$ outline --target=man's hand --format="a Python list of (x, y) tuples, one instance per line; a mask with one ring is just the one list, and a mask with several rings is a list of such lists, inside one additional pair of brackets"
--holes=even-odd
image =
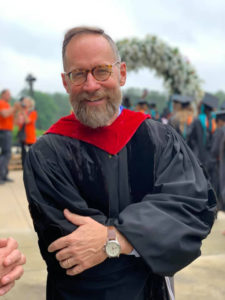
[(18, 245), (16, 241), (12, 238), (7, 238), (9, 239), (1, 239), (0, 242), (0, 296), (5, 294), (6, 293), (14, 286), (15, 282), (15, 280), (19, 279), (22, 275), (23, 273), (23, 269), (22, 265), (25, 264), (26, 260), (25, 256), (17, 249)]
[(107, 227), (97, 222), (89, 217), (85, 217), (72, 213), (65, 209), (64, 214), (67, 220), (76, 225), (79, 226), (75, 231), (68, 235), (64, 237), (58, 239), (51, 244), (48, 249), (49, 252), (53, 252), (57, 251), (56, 258), (59, 262), (61, 267), (67, 270), (67, 275), (75, 275), (80, 273), (87, 269), (88, 269), (103, 262), (107, 257), (104, 248), (107, 238)]

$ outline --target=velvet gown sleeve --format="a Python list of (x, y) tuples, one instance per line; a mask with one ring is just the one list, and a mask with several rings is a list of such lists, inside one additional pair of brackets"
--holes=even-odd
[[(45, 243), (43, 248), (47, 249), (48, 245), (55, 240), (62, 236), (69, 234), (76, 229), (76, 226), (66, 220), (63, 214), (63, 210), (67, 208), (75, 213), (85, 216), (89, 216), (101, 223), (105, 225), (106, 219), (104, 214), (97, 209), (89, 208), (85, 200), (81, 195), (77, 186), (73, 178), (76, 176), (71, 173), (70, 163), (69, 159), (67, 162), (63, 159), (62, 150), (67, 151), (66, 147), (60, 148), (57, 143), (54, 142), (55, 140), (48, 136), (43, 136), (30, 150), (27, 156), (24, 171), (24, 180), (29, 206), (35, 229), (39, 236), (39, 240)], [(62, 138), (61, 145), (65, 142)]]
[(171, 127), (166, 127), (164, 131), (160, 130), (161, 126), (155, 126), (149, 129), (149, 135), (155, 145), (155, 159), (154, 182), (153, 193), (145, 195), (141, 202), (129, 205), (120, 213), (114, 224), (120, 232), (124, 235), (137, 251), (154, 273), (165, 276), (170, 276), (184, 267), (200, 255), (201, 242), (209, 233), (214, 220), (216, 201), (215, 196), (204, 174), (193, 153), (178, 134)]

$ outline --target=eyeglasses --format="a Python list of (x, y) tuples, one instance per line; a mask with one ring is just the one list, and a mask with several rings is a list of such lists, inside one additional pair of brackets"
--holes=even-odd
[(121, 62), (118, 61), (110, 65), (101, 65), (97, 66), (90, 70), (80, 69), (76, 69), (68, 73), (65, 73), (69, 78), (71, 82), (75, 85), (80, 85), (84, 83), (87, 79), (87, 76), (89, 72), (90, 72), (97, 81), (107, 81), (112, 73), (112, 67), (117, 64)]

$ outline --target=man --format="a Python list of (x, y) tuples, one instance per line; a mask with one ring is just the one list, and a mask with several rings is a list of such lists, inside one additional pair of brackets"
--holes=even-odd
[(12, 179), (8, 178), (8, 166), (11, 156), (12, 133), (13, 125), (13, 115), (16, 111), (20, 105), (16, 102), (12, 108), (10, 104), (11, 95), (9, 90), (6, 89), (1, 92), (0, 107), (0, 184), (4, 184), (6, 182), (12, 182)]
[(63, 62), (65, 71), (62, 75), (63, 84), (69, 95), (74, 114), (63, 118), (51, 127), (47, 134), (40, 138), (30, 150), (25, 163), (24, 177), (30, 210), (39, 239), (40, 250), (48, 268), (47, 299), (59, 300), (64, 299), (118, 300), (169, 299), (164, 276), (171, 276), (199, 256), (202, 239), (209, 233), (214, 220), (215, 196), (210, 188), (202, 170), (192, 153), (183, 142), (182, 138), (171, 128), (149, 119), (148, 115), (138, 112), (133, 112), (120, 107), (122, 96), (120, 87), (124, 85), (126, 80), (126, 65), (121, 61), (116, 47), (111, 38), (100, 29), (83, 27), (70, 29), (65, 36), (63, 46)]
[(212, 143), (212, 138), (214, 131), (215, 133), (216, 127), (215, 118), (213, 117), (213, 113), (218, 107), (218, 98), (213, 95), (209, 93), (205, 93), (201, 103), (199, 116), (193, 122), (190, 127), (190, 133), (187, 142), (188, 144), (199, 160), (204, 166), (206, 170), (208, 170), (208, 166), (210, 154), (210, 150)]
[(174, 94), (171, 98), (173, 102), (173, 113), (169, 121), (169, 124), (174, 127), (177, 132), (181, 135), (182, 135), (185, 140), (188, 140), (190, 130), (194, 115), (193, 109), (191, 105), (191, 103), (194, 99), (190, 97), (178, 94)]
[(7, 238), (9, 239), (0, 239), (0, 296), (1, 296), (7, 293), (15, 284), (15, 280), (17, 280), (21, 277), (23, 273), (23, 269), (22, 265), (25, 264), (26, 260), (25, 256), (17, 249), (18, 245), (16, 241), (12, 238)]

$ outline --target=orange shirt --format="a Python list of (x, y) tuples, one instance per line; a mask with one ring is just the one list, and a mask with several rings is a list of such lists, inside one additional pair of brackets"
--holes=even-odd
[(34, 110), (29, 113), (28, 114), (29, 119), (29, 123), (26, 124), (25, 127), (26, 140), (25, 141), (26, 144), (32, 144), (36, 142), (36, 136), (35, 127), (35, 123), (37, 119), (37, 112)]
[[(10, 132), (13, 128), (13, 115), (7, 116), (9, 117), (4, 117), (0, 115), (0, 130), (10, 130)], [(7, 109), (11, 107), (9, 103), (6, 101), (2, 99), (0, 99), (0, 111), (3, 110)]]

